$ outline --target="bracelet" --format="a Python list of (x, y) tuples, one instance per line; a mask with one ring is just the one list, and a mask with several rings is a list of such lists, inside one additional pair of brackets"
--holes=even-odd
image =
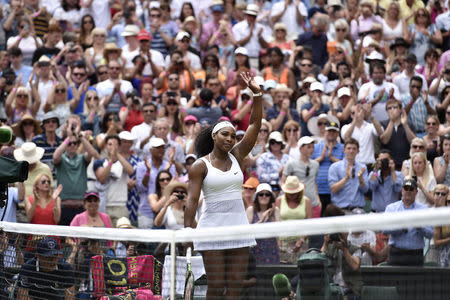
[(33, 18), (37, 18), (35, 17), (39, 16), (39, 12), (35, 12), (33, 15)]
[(414, 103), (413, 103), (412, 99), (408, 105), (411, 107), (412, 107)]
[(251, 107), (253, 102), (252, 103), (251, 99), (249, 102), (248, 100), (248, 103)]
[(12, 90), (13, 94), (14, 93), (18, 90), (17, 89), (15, 86)]
[(260, 92), (255, 94), (254, 92), (253, 97), (258, 97), (262, 96), (262, 92), (260, 90)]
[(283, 111), (280, 111), (280, 115), (284, 115), (283, 116), (287, 114)]
[(145, 174), (145, 176), (149, 176), (151, 174), (147, 171)]
[(18, 41), (21, 41), (22, 39), (22, 37), (20, 35), (18, 38)]
[(113, 163), (110, 161), (108, 161), (108, 166), (112, 166)]
[(66, 138), (63, 143), (67, 145), (69, 144), (69, 140), (70, 139)]
[(309, 111), (310, 114), (313, 115), (315, 111), (312, 107)]

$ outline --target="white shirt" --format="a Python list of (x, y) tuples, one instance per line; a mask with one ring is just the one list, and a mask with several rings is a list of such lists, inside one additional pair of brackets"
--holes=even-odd
[(380, 101), (372, 108), (372, 113), (376, 120), (380, 122), (384, 121), (389, 119), (389, 118), (385, 109), (385, 105), (388, 99), (389, 92), (392, 87), (394, 89), (394, 93), (393, 97), (398, 100), (402, 99), (401, 98), (398, 88), (395, 84), (385, 81), (380, 85), (375, 85), (372, 80), (362, 85), (358, 93), (358, 100), (361, 100), (367, 94), (366, 99), (370, 102), (374, 100), (382, 89), (385, 89), (384, 95)]
[[(154, 64), (159, 67), (165, 68), (165, 63), (163, 55), (158, 51), (153, 49), (150, 49), (150, 51), (151, 59)], [(144, 76), (149, 76), (153, 75), (152, 69), (151, 68), (150, 63), (147, 63), (144, 68), (143, 73)], [(145, 54), (146, 59), (148, 59), (146, 55)], [(198, 58), (198, 62), (200, 63), (200, 61)], [(192, 62), (191, 65), (192, 67)]]
[(134, 66), (133, 62), (132, 61), (134, 58), (140, 54), (139, 51), (139, 45), (135, 50), (131, 51), (130, 50), (129, 44), (127, 44), (123, 47), (122, 48), (122, 56), (125, 60), (125, 68), (133, 68)]
[[(296, 8), (295, 3), (291, 2), (281, 17), (278, 22), (284, 23), (287, 27), (288, 31), (287, 34), (292, 37), (296, 37), (304, 32), (303, 27), (297, 23), (297, 8), (303, 17), (307, 17), (307, 10), (305, 5), (300, 1)], [(273, 4), (270, 17), (272, 17), (277, 15), (283, 11), (285, 6), (285, 2), (281, 1)]]
[[(83, 6), (80, 10), (74, 9), (73, 9), (69, 11), (65, 11), (62, 7), (59, 7), (54, 10), (53, 18), (57, 20), (65, 20), (69, 21), (73, 28), (80, 28), (81, 26), (81, 19), (84, 15), (89, 13), (89, 10), (84, 7)], [(102, 13), (106, 13), (103, 10)], [(97, 22), (96, 18), (95, 21)]]
[(399, 21), (394, 29), (393, 29), (388, 25), (384, 19), (383, 19), (382, 23), (383, 29), (383, 37), (387, 39), (393, 39), (398, 38), (403, 36), (403, 33), (402, 22), (400, 19)]
[(50, 80), (46, 81), (40, 80), (38, 86), (38, 92), (41, 99), (41, 103), (38, 111), (36, 115), (36, 120), (41, 121), (43, 116), (45, 113), (43, 110), (43, 108), (46, 102), (47, 102), (47, 98), (50, 92), (53, 85), (52, 81)]
[[(21, 50), (23, 55), (23, 59), (22, 64), (31, 66), (32, 64), (32, 58), (35, 51), (39, 46), (40, 45), (37, 45), (35, 40), (30, 34), (28, 37), (24, 38), (21, 39), (18, 45), (18, 46)], [(20, 35), (8, 38), (7, 43), (7, 47), (9, 47), (15, 44), (17, 40), (20, 36), (18, 36)], [(38, 37), (35, 39), (42, 45), (42, 40)]]
[[(98, 83), (96, 88), (97, 90), (98, 95), (100, 99), (109, 95), (113, 92), (114, 88), (114, 82), (109, 79), (105, 80), (105, 81)], [(120, 99), (120, 97), (118, 93), (116, 93), (111, 100), (106, 108), (108, 112), (109, 111), (114, 111), (118, 112), (121, 106), (123, 105)], [(132, 84), (128, 81), (124, 80), (120, 80), (121, 82), (120, 91), (124, 94), (125, 94), (133, 89)]]
[[(394, 79), (393, 82), (399, 89), (400, 94), (408, 94), (410, 91), (409, 85), (412, 77), (407, 76), (405, 69), (401, 74), (397, 75)], [(413, 75), (416, 75), (422, 78), (422, 91), (427, 91), (428, 89), (428, 85), (426, 80), (423, 75), (419, 74), (417, 72)]]
[[(258, 32), (262, 27), (262, 36), (265, 41), (269, 41), (271, 37), (271, 34), (268, 28), (259, 23), (255, 23), (252, 36), (248, 42), (244, 46), (248, 51), (250, 58), (257, 58), (259, 55), (259, 53), (262, 48), (258, 40)], [(232, 27), (232, 31), (236, 41), (240, 41), (248, 36), (250, 28), (246, 20), (245, 20), (236, 24)]]
[[(89, 11), (90, 15), (94, 18), (95, 22), (95, 27), (98, 27), (106, 29), (108, 25), (111, 21), (110, 6), (109, 1), (101, 0), (93, 0), (91, 6), (89, 7)], [(87, 2), (87, 0), (83, 0), (83, 2)], [(107, 13), (104, 12), (109, 12)]]
[[(184, 59), (186, 63), (186, 60), (189, 60), (190, 64), (190, 66), (193, 70), (197, 71), (201, 69), (203, 69), (202, 68), (199, 56), (198, 56), (193, 53), (188, 51), (183, 59)], [(165, 69), (169, 68), (171, 60), (170, 55), (167, 55), (165, 59)]]
[(151, 125), (144, 122), (140, 124), (136, 126), (135, 126), (131, 129), (131, 133), (136, 137), (136, 141), (134, 144), (134, 150), (136, 154), (141, 158), (141, 154), (142, 150), (140, 148), (140, 144), (143, 140), (149, 136), (151, 131), (152, 127)]
[(61, 5), (61, 1), (59, 0), (40, 0), (39, 3), (39, 8), (43, 8), (41, 7), (45, 6), (47, 11), (51, 15), (53, 15), (56, 8), (60, 7)]
[(212, 19), (213, 18), (207, 16), (210, 11), (208, 8), (212, 5), (212, 0), (188, 0), (190, 1), (182, 0), (172, 0), (171, 5), (170, 3), (172, 14), (173, 19), (179, 18), (181, 11), (182, 6), (184, 2), (190, 2), (192, 5), (194, 9), (195, 15), (198, 21), (198, 17), (201, 10), (205, 11), (206, 15), (203, 21), (203, 24), (206, 24), (206, 20)]
[[(373, 124), (363, 121), (362, 125), (359, 129), (356, 125), (353, 131), (351, 137), (357, 140), (359, 144), (359, 152), (355, 158), (356, 162), (364, 164), (371, 164), (375, 162), (374, 149), (374, 143), (375, 139), (378, 135), (375, 128)], [(345, 135), (351, 124), (347, 124), (342, 127), (341, 132), (341, 136), (343, 140)]]

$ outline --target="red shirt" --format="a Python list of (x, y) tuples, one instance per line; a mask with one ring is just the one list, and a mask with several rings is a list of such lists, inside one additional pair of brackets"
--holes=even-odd
[(251, 111), (250, 111), (239, 121), (234, 121), (233, 119), (235, 115), (239, 113), (239, 111), (238, 109), (231, 111), (231, 117), (232, 123), (236, 125), (237, 126), (236, 130), (241, 130), (246, 131), (249, 125), (250, 115), (251, 115)]
[[(138, 110), (129, 110), (126, 120), (125, 119), (124, 129), (131, 132), (131, 129), (135, 126), (140, 124), (144, 122), (144, 119), (142, 111)], [(124, 106), (122, 109), (126, 109)]]

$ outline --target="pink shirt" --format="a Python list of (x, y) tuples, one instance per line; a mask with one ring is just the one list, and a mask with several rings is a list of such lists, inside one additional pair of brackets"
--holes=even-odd
[[(88, 215), (86, 211), (85, 211), (75, 216), (70, 224), (70, 226), (82, 226), (88, 224)], [(113, 228), (109, 217), (107, 214), (100, 212), (98, 212), (98, 213), (104, 224), (106, 228)]]

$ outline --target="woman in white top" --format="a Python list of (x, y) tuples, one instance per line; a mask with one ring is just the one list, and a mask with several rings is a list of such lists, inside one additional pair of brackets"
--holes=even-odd
[(165, 198), (165, 202), (161, 209), (157, 215), (154, 221), (154, 225), (158, 227), (164, 225), (166, 229), (175, 230), (184, 228), (184, 209), (186, 204), (187, 186), (189, 186), (185, 183), (179, 182), (174, 181), (168, 185), (165, 189), (164, 194)]
[(98, 27), (93, 29), (91, 33), (92, 39), (93, 40), (92, 47), (88, 48), (85, 52), (85, 56), (89, 58), (91, 63), (95, 66), (100, 66), (104, 57), (105, 42), (107, 35), (107, 31), (103, 28), (98, 28)]
[(388, 7), (385, 17), (382, 22), (383, 30), (383, 40), (384, 40), (390, 43), (394, 41), (396, 37), (399, 38), (403, 36), (403, 32), (405, 28), (405, 22), (401, 19), (400, 14), (400, 8), (398, 2), (392, 1)]
[(434, 206), (434, 197), (433, 192), (436, 185), (436, 180), (433, 173), (432, 168), (430, 172), (430, 168), (427, 167), (428, 162), (426, 156), (423, 152), (415, 152), (411, 157), (411, 161), (412, 165), (409, 171), (409, 178), (414, 178), (417, 182), (419, 188), (415, 200), (420, 203), (429, 206), (429, 207)]
[[(42, 45), (42, 42), (39, 37), (37, 37), (34, 31), (34, 27), (32, 23), (30, 23), (29, 19), (25, 17), (20, 17), (18, 24), (19, 35), (11, 37), (7, 40), (7, 48), (8, 50), (13, 47), (17, 47), (21, 49), (23, 57), (22, 64), (30, 66), (32, 65), (32, 58), (34, 53), (36, 49)], [(24, 78), (27, 80), (29, 78)]]
[[(204, 194), (203, 212), (198, 222), (198, 228), (213, 227), (248, 224), (241, 193), (243, 178), (241, 167), (244, 159), (249, 153), (255, 144), (261, 126), (262, 112), (262, 95), (260, 87), (249, 73), (241, 73), (241, 89), (249, 88), (253, 93), (253, 104), (250, 119), (250, 124), (242, 140), (236, 144), (236, 132), (234, 127), (229, 121), (223, 121), (202, 130), (196, 141), (196, 150), (200, 158), (191, 167), (189, 174), (188, 198), (185, 213), (185, 227), (194, 227), (194, 219), (198, 204), (201, 190)], [(209, 242), (194, 242), (194, 249), (202, 253), (205, 268), (208, 281), (207, 299), (218, 299), (224, 297), (224, 291), (226, 299), (240, 299), (240, 292), (243, 286), (248, 263), (249, 247), (256, 245), (255, 239), (248, 238), (241, 240), (215, 241)]]

